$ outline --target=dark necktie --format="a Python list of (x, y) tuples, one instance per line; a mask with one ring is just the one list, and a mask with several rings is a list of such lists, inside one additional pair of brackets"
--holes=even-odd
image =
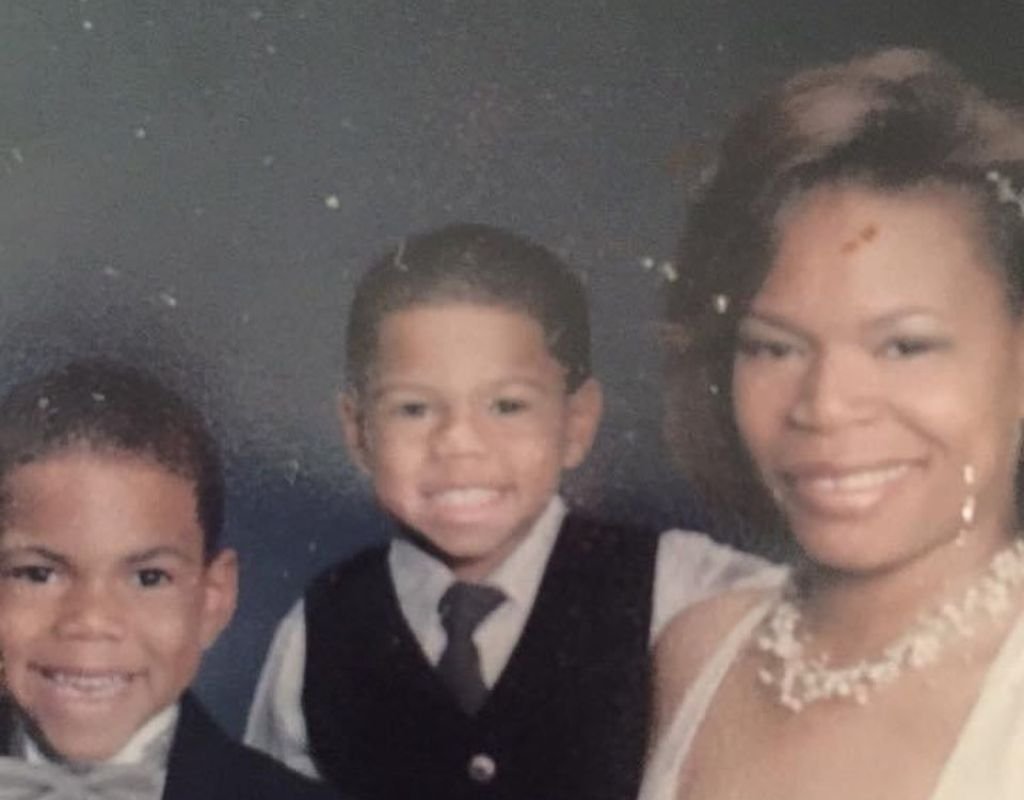
[(56, 764), (33, 764), (17, 758), (0, 757), (0, 800), (158, 800), (163, 783), (163, 770), (152, 765), (100, 766), (79, 774)]
[(447, 643), (437, 666), (438, 673), (456, 698), (461, 708), (468, 714), (475, 714), (483, 704), (488, 692), (482, 678), (477, 648), (472, 640), (472, 634), (480, 623), (506, 599), (504, 593), (494, 587), (456, 581), (440, 599), (439, 610), (442, 625), (447, 635)]

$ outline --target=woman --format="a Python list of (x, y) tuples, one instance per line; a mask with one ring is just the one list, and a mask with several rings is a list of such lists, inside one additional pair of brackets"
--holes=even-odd
[[(657, 667), (658, 741), (648, 766), (642, 800), (853, 798), (1007, 798), (1024, 796), (1024, 562), (1016, 503), (1024, 388), (1024, 131), (1020, 119), (984, 97), (943, 61), (922, 51), (893, 50), (795, 76), (746, 112), (723, 143), (716, 170), (694, 207), (680, 248), (680, 280), (670, 286), (669, 316), (679, 328), (674, 393), (680, 426), (705, 410), (721, 429), (723, 446), (689, 467), (699, 482), (752, 513), (772, 506), (796, 553), (790, 581), (782, 591), (723, 595), (683, 613), (660, 640)], [(706, 400), (682, 402), (696, 386)]]

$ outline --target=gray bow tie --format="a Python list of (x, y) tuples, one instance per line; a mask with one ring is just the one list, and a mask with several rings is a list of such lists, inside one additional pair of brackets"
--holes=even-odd
[(163, 785), (164, 771), (151, 765), (101, 765), (80, 774), (54, 764), (32, 764), (18, 758), (0, 757), (0, 800), (159, 800)]

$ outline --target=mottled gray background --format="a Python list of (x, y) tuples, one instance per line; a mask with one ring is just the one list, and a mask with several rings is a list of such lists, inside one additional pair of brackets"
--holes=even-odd
[(656, 312), (658, 265), (670, 256), (688, 181), (730, 114), (764, 84), (802, 65), (886, 44), (909, 43), (938, 47), (998, 95), (1024, 98), (1024, 3), (734, 0), (517, 0), (361, 0), (0, 0), (0, 387), (72, 355), (110, 353), (151, 367), (201, 401), (224, 443), (230, 479), (230, 540), (244, 552), (242, 604), (232, 629), (207, 660), (201, 691), (228, 726), (237, 731), (273, 625), (316, 569), (381, 535), (382, 526), (339, 446), (332, 407), (341, 330), (353, 280), (368, 260), (408, 232), (459, 218), (513, 226), (555, 248), (588, 272), (594, 307), (597, 365), (609, 389), (608, 416), (595, 456), (571, 489), (575, 498), (607, 514), (654, 524), (700, 524), (700, 508), (670, 473), (658, 445), (658, 372), (650, 320)]

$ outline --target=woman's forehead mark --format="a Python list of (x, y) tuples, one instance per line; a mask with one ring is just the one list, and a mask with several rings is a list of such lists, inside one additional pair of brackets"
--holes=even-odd
[(878, 226), (874, 223), (869, 223), (862, 228), (855, 236), (842, 243), (840, 247), (840, 252), (844, 254), (851, 254), (855, 252), (862, 246), (869, 243), (877, 237), (878, 231)]

